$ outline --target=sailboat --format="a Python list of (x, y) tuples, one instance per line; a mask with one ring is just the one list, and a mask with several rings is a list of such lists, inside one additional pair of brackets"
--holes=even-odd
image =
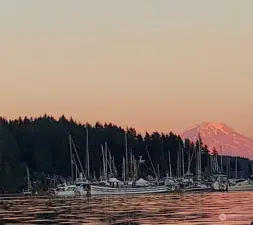
[(238, 160), (236, 156), (235, 169), (235, 182), (234, 186), (233, 184), (228, 186), (228, 191), (253, 191), (253, 181), (251, 179), (245, 180), (238, 180), (237, 177), (237, 168)]
[(245, 180), (237, 182), (235, 185), (228, 186), (228, 191), (253, 191), (253, 184), (252, 180), (248, 179), (249, 180)]
[[(76, 195), (86, 195), (87, 193), (87, 186), (89, 186), (89, 182), (87, 179), (87, 172), (85, 177), (84, 172), (84, 171), (79, 157), (76, 148), (72, 139), (71, 135), (69, 135), (69, 139), (70, 157), (71, 175), (71, 179), (72, 183), (68, 185), (66, 181), (63, 185), (60, 185), (53, 193), (57, 196), (72, 197)], [(76, 175), (76, 179), (74, 182), (74, 164), (75, 166)], [(88, 128), (86, 128), (87, 130), (87, 137), (88, 135)], [(88, 153), (88, 150), (86, 146), (86, 150)], [(88, 140), (85, 141), (88, 142)], [(74, 153), (73, 151), (74, 148)]]
[(165, 180), (165, 184), (168, 188), (168, 191), (176, 191), (174, 190), (178, 189), (178, 184), (175, 180), (172, 175), (171, 159), (170, 151), (168, 152), (169, 160), (169, 170), (166, 176)]
[[(114, 177), (109, 178), (106, 184), (108, 184), (106, 186), (96, 185), (92, 185), (90, 186), (90, 190), (91, 196), (96, 195), (118, 195), (137, 194), (160, 193), (163, 193), (168, 191), (168, 189), (166, 185), (153, 186), (149, 185), (148, 181), (147, 181), (142, 178), (138, 180), (132, 181), (126, 181), (125, 177), (125, 172), (123, 174), (124, 179), (123, 180), (125, 181), (121, 181)], [(123, 158), (123, 166), (124, 172), (126, 163), (125, 162), (125, 158)], [(138, 165), (142, 163), (140, 158)]]
[(191, 177), (190, 170), (190, 163), (188, 166), (188, 170), (186, 175), (185, 178), (187, 178), (188, 181), (192, 181), (187, 183), (190, 185), (186, 187), (183, 190), (183, 192), (202, 192), (211, 191), (211, 188), (206, 185), (206, 184), (202, 182), (201, 171), (202, 171), (201, 166), (202, 153), (201, 146), (201, 138), (199, 133), (199, 147), (197, 152), (196, 150), (196, 161), (197, 159), (196, 172), (197, 176), (194, 182), (193, 177), (192, 175)]
[[(159, 193), (163, 193), (168, 191), (167, 185), (161, 185), (151, 186), (148, 182), (143, 179), (137, 181), (138, 168), (145, 162), (140, 155), (138, 163), (139, 164), (132, 162), (135, 161), (131, 153), (130, 161), (131, 163), (130, 170), (133, 174), (132, 181), (129, 177), (129, 171), (128, 152), (127, 139), (127, 135), (125, 132), (125, 150), (126, 154), (123, 158), (122, 171), (122, 177), (123, 181), (118, 180), (115, 176), (108, 178), (108, 164), (109, 166), (109, 171), (111, 171), (110, 167), (110, 156), (108, 163), (108, 154), (110, 154), (106, 145), (105, 150), (102, 146), (103, 166), (105, 186), (100, 185), (96, 185), (90, 184), (90, 192), (91, 196), (96, 195), (119, 195), (136, 194)], [(110, 174), (113, 175), (115, 174)]]
[(228, 191), (228, 186), (229, 182), (227, 176), (228, 175), (223, 174), (222, 167), (223, 169), (222, 156), (222, 146), (221, 148), (220, 164), (220, 168), (219, 166), (217, 154), (213, 156), (212, 155), (213, 162), (212, 160), (212, 164), (214, 164), (214, 172), (217, 173), (213, 175), (212, 190), (215, 191)]

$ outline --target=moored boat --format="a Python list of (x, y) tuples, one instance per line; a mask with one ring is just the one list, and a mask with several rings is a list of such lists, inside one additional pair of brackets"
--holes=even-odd
[(55, 195), (58, 196), (64, 196), (68, 197), (78, 195), (86, 195), (87, 193), (87, 187), (89, 184), (89, 183), (83, 176), (81, 172), (79, 176), (76, 180), (75, 183), (76, 184), (67, 185), (66, 182), (63, 186), (59, 186), (55, 191)]
[(119, 180), (116, 178), (109, 178), (109, 179), (106, 186), (96, 185), (90, 185), (90, 192), (91, 196), (98, 195), (119, 195), (136, 194), (140, 194), (159, 193), (163, 193), (168, 192), (169, 188), (165, 185), (151, 185), (145, 180), (141, 178), (138, 180), (134, 182), (123, 182)]
[(74, 196), (74, 191), (76, 187), (76, 185), (64, 185), (66, 186), (58, 187), (55, 191), (55, 195), (58, 196), (63, 196), (67, 197), (70, 196)]
[(238, 182), (234, 185), (230, 186), (228, 186), (228, 191), (253, 191), (253, 183), (249, 180), (245, 180), (243, 181)]

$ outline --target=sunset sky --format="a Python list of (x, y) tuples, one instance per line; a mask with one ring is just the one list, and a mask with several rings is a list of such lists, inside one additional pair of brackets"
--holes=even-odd
[(139, 131), (171, 131), (179, 132), (193, 125), (206, 121), (225, 123), (241, 133), (253, 138), (253, 0), (129, 0), (125, 1), (113, 0), (45, 0), (41, 1), (27, 0), (7, 0), (0, 2), (0, 72), (1, 76), (0, 89), (1, 116), (12, 118), (20, 116), (36, 116), (46, 113), (57, 117), (64, 114), (82, 122), (109, 121), (124, 126), (133, 126)]

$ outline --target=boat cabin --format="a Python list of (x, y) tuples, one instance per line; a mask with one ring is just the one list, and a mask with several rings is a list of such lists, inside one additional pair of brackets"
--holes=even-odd
[(108, 182), (110, 187), (117, 187), (117, 188), (121, 186), (122, 182), (116, 178), (109, 178), (109, 181)]

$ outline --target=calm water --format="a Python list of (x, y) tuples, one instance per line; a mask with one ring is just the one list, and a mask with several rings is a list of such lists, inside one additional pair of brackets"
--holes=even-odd
[(144, 224), (159, 224), (202, 225), (234, 224), (249, 225), (253, 219), (253, 192), (229, 193), (181, 194), (169, 194), (151, 195), (118, 197), (86, 198), (70, 198), (66, 199), (52, 198), (34, 198), (0, 199), (0, 224), (95, 224), (100, 225), (119, 224), (127, 224), (131, 225)]

